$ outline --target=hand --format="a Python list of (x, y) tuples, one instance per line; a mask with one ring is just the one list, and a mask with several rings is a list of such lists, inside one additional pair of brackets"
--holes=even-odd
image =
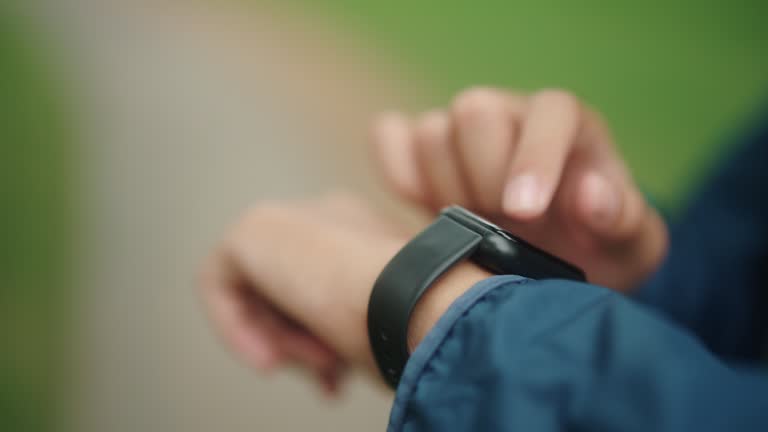
[(591, 282), (624, 291), (634, 286), (656, 269), (667, 248), (666, 226), (654, 209), (648, 205), (616, 150), (608, 132), (600, 119), (573, 96), (563, 91), (547, 90), (530, 95), (516, 94), (496, 89), (478, 88), (460, 94), (449, 109), (430, 111), (412, 120), (399, 113), (384, 114), (374, 124), (373, 136), (378, 161), (389, 184), (402, 196), (431, 211), (452, 204), (459, 204), (474, 210), (532, 243), (583, 268)]
[[(341, 375), (348, 366), (359, 367), (379, 377), (370, 349), (367, 330), (367, 305), (374, 282), (388, 261), (410, 239), (410, 234), (371, 211), (360, 202), (346, 196), (335, 196), (314, 201), (260, 204), (247, 212), (234, 226), (204, 267), (201, 284), (211, 317), (223, 339), (249, 365), (263, 371), (293, 364), (308, 370), (329, 394), (336, 394)], [(413, 315), (409, 337), (411, 347), (416, 346), (454, 299), (488, 274), (468, 262), (450, 271), (420, 301)]]
[(263, 371), (290, 364), (307, 368), (329, 393), (335, 393), (342, 371), (349, 365), (361, 366), (370, 370), (375, 369), (368, 345), (366, 315), (368, 298), (375, 279), (386, 263), (407, 240), (404, 234), (353, 199), (338, 196), (314, 201), (260, 204), (247, 212), (234, 226), (204, 268), (202, 286), (212, 318), (224, 340), (249, 364)]
[(375, 371), (367, 334), (367, 304), (374, 281), (387, 262), (407, 240), (407, 234), (351, 198), (337, 196), (316, 201), (261, 204), (248, 211), (228, 234), (206, 265), (201, 278), (203, 290), (212, 319), (224, 340), (250, 365), (263, 371), (289, 364), (307, 368), (330, 394), (335, 392), (342, 372), (349, 364)]

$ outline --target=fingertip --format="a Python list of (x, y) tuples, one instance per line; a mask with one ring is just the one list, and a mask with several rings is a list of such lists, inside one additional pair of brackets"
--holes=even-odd
[(530, 105), (524, 117), (514, 152), (513, 160), (509, 170), (511, 180), (505, 191), (503, 206), (506, 213), (511, 217), (529, 220), (539, 217), (547, 210), (555, 193), (560, 187), (562, 175), (577, 140), (581, 115), (577, 99), (566, 92), (555, 90), (546, 90), (533, 95), (530, 100)]
[(423, 145), (429, 147), (437, 147), (433, 150), (444, 151), (443, 146), (447, 141), (450, 125), (450, 118), (444, 111), (434, 110), (425, 113), (420, 116), (416, 128), (416, 133), (418, 137), (418, 142)]
[(497, 89), (486, 87), (475, 87), (464, 91), (457, 96), (454, 100), (451, 109), (453, 116), (461, 123), (470, 123), (474, 122), (480, 117), (484, 117), (505, 107), (507, 100), (505, 94)]
[(542, 215), (548, 206), (550, 199), (550, 195), (543, 186), (537, 176), (530, 174), (523, 174), (515, 177), (507, 183), (503, 193), (502, 202), (502, 208), (504, 212), (508, 217), (520, 220), (532, 220)]

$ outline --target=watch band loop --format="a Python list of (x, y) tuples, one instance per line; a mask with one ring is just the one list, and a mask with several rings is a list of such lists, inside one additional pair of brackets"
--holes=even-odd
[(411, 314), (420, 297), (445, 272), (458, 262), (469, 256), (481, 242), (482, 236), (446, 216), (440, 217), (404, 247), (387, 265), (374, 284), (368, 310), (368, 323), (369, 337), (374, 355), (385, 381), (393, 387), (397, 386), (409, 356), (407, 341), (408, 326)]

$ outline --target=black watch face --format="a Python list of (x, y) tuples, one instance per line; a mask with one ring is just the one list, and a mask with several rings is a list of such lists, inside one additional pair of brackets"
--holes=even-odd
[(581, 269), (530, 244), (502, 228), (462, 207), (454, 205), (443, 209), (441, 214), (452, 219), (483, 236), (483, 240), (472, 258), (476, 263), (498, 274), (516, 274), (536, 279), (553, 278), (561, 278), (582, 281), (586, 280), (584, 273)]
[(478, 215), (458, 205), (453, 205), (442, 210), (441, 214), (445, 215), (457, 220), (462, 223), (469, 226), (481, 227), (482, 229), (491, 231), (502, 235), (507, 238), (512, 239), (507, 231), (497, 225)]
[(480, 216), (462, 207), (457, 205), (453, 205), (443, 210), (443, 213), (450, 213), (455, 212), (459, 214), (468, 218), (473, 219), (491, 228), (496, 229), (502, 229), (491, 222)]

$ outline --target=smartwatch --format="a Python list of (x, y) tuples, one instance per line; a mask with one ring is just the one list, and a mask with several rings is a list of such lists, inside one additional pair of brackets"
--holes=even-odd
[(418, 300), (439, 277), (462, 260), (467, 259), (494, 274), (512, 274), (534, 279), (556, 278), (585, 281), (585, 276), (582, 270), (535, 247), (488, 221), (459, 206), (453, 206), (443, 209), (436, 220), (401, 249), (386, 266), (375, 282), (369, 302), (367, 322), (371, 347), (378, 366), (386, 382), (395, 389), (398, 384), (409, 355), (407, 344), (408, 327), (410, 316)]

